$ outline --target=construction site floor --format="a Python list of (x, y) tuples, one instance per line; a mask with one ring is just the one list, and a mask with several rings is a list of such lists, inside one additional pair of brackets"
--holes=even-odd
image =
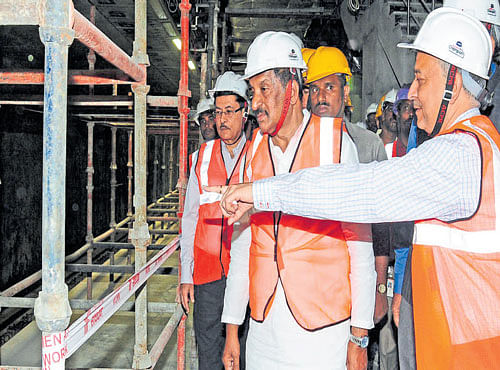
[[(132, 365), (135, 336), (134, 327), (134, 312), (118, 311), (84, 344), (66, 361), (66, 368), (115, 368), (130, 369)], [(0, 348), (0, 364), (4, 366), (27, 367), (41, 367), (41, 334), (35, 322), (32, 322)], [(177, 283), (177, 275), (154, 275), (149, 280), (147, 286), (148, 302), (157, 302), (170, 303), (174, 302)], [(148, 313), (148, 350), (152, 347), (171, 315), (164, 313)], [(177, 340), (175, 331), (154, 369), (177, 369)], [(101, 299), (112, 291), (109, 282), (109, 274), (93, 273), (93, 299)], [(69, 292), (69, 299), (86, 299), (87, 284), (85, 279)], [(166, 267), (178, 267), (178, 250), (161, 266)], [(126, 264), (127, 251), (123, 250), (115, 254), (115, 264)], [(130, 275), (115, 275), (115, 288), (121, 285)], [(85, 312), (81, 310), (74, 310), (71, 319), (72, 323)], [(192, 325), (191, 314), (187, 321), (186, 333), (190, 333)], [(189, 369), (189, 354), (186, 350), (186, 364)], [(187, 334), (186, 347), (188, 349), (191, 338)], [(149, 260), (155, 252), (150, 252)], [(131, 254), (132, 262), (134, 255), (132, 250)]]

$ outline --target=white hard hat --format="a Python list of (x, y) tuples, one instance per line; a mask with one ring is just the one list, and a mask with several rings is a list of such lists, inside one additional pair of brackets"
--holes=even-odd
[(248, 101), (247, 94), (246, 95), (247, 87), (247, 83), (243, 80), (241, 75), (236, 74), (232, 71), (228, 71), (218, 77), (215, 85), (214, 89), (208, 91), (212, 98), (216, 92), (231, 92), (243, 98)]
[(214, 106), (214, 102), (213, 98), (205, 98), (200, 100), (198, 104), (197, 103), (196, 113), (194, 117), (195, 122), (199, 125), (199, 116), (204, 113), (208, 111), (212, 111), (216, 108)]
[(485, 27), (475, 18), (462, 11), (447, 7), (448, 8), (439, 8), (431, 12), (425, 20), (413, 43), (399, 43), (397, 47), (413, 49), (424, 52), (480, 77), (488, 80), (488, 73), (492, 56), (492, 45), (490, 37)]
[(397, 90), (393, 88), (385, 94), (384, 102), (385, 101), (392, 103), (395, 103), (397, 95)]
[(368, 116), (370, 114), (376, 113), (377, 108), (377, 104), (375, 103), (373, 103), (369, 105), (366, 111), (366, 116)]
[(248, 79), (267, 70), (278, 68), (295, 68), (303, 70), (308, 69), (304, 61), (301, 52), (301, 48), (293, 36), (285, 32), (267, 31), (257, 36), (248, 49), (247, 54), (247, 64), (245, 70), (244, 79)]
[(300, 47), (301, 49), (305, 47), (304, 46), (303, 42), (299, 36), (294, 33), (290, 32), (292, 33), (289, 33), (289, 34), (297, 43)]
[(457, 9), (463, 11), (472, 16), (478, 19), (483, 22), (498, 25), (500, 25), (500, 9), (498, 4), (498, 0), (444, 0), (443, 7), (449, 7)]

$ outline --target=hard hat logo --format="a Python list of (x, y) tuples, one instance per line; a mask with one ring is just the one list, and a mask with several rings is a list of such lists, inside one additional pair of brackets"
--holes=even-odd
[(496, 17), (496, 13), (497, 15), (495, 8), (494, 9), (494, 4), (491, 4), (489, 9), (487, 10), (487, 14), (491, 16)]
[(298, 56), (295, 50), (293, 49), (292, 48), (289, 54), (289, 58), (292, 60), (297, 60), (298, 58)]
[(449, 51), (454, 54), (461, 58), (464, 58), (464, 52), (462, 47), (462, 43), (459, 41), (457, 41), (455, 45), (449, 45)]

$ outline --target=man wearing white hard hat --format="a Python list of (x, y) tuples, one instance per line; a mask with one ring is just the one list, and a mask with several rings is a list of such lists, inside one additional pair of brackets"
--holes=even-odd
[(204, 140), (205, 141), (214, 140), (217, 136), (215, 125), (214, 108), (214, 102), (213, 98), (206, 98), (200, 100), (197, 106), (196, 113), (194, 118), (196, 122), (200, 128), (200, 132)]
[[(234, 334), (241, 320), (249, 297), (251, 317), (247, 343), (247, 369), (344, 369), (347, 361), (349, 369), (362, 369), (366, 367), (367, 330), (373, 326), (375, 275), (370, 225), (359, 225), (291, 216), (280, 212), (261, 212), (251, 215), (251, 237), (246, 245), (241, 245), (241, 258), (231, 260), (231, 272), (234, 262), (248, 267), (237, 269), (242, 273), (228, 279), (224, 310), (235, 312), (238, 306), (241, 315), (228, 322), (224, 363), (227, 368), (237, 368), (238, 343)], [(342, 118), (312, 116), (302, 110), (301, 94), (302, 72), (306, 67), (301, 54), (300, 46), (289, 34), (282, 32), (265, 32), (257, 37), (248, 49), (245, 75), (253, 95), (252, 108), (256, 115), (260, 130), (256, 132), (247, 152), (244, 180), (249, 181), (327, 163), (357, 163), (358, 159), (355, 145), (347, 133)]]
[[(500, 46), (500, 8), (498, 0), (444, 0), (443, 7), (450, 7), (458, 9), (480, 20), (487, 29), (491, 36), (494, 43), (494, 52)], [(485, 89), (480, 96), (481, 108), (489, 112), (489, 117), (495, 125), (496, 129), (500, 131), (500, 72), (498, 69), (499, 65), (498, 59), (491, 64), (490, 73), (490, 78)]]
[(367, 129), (375, 133), (376, 133), (378, 129), (375, 116), (377, 108), (377, 104), (375, 103), (371, 103), (368, 107), (366, 111), (366, 119), (365, 124)]
[(198, 351), (199, 369), (214, 370), (222, 368), (222, 354), (224, 346), (223, 326), (221, 320), (225, 289), (229, 268), (231, 241), (234, 226), (228, 226), (227, 221), (222, 215), (218, 202), (221, 197), (204, 191), (202, 187), (221, 183), (230, 184), (238, 183), (240, 164), (246, 150), (246, 138), (242, 133), (247, 118), (248, 106), (246, 92), (247, 86), (240, 76), (232, 72), (227, 72), (217, 78), (214, 90), (208, 91), (215, 100), (215, 122), (220, 139), (204, 142), (194, 156), (187, 189), (184, 212), (182, 219), (182, 234), (180, 239), (181, 253), (181, 280), (179, 290), (179, 301), (189, 313), (189, 301), (194, 302), (194, 327)]
[[(419, 126), (433, 137), (405, 156), (378, 163), (354, 165), (330, 165), (232, 187), (226, 190), (220, 204), (232, 223), (253, 204), (259, 210), (281, 212), (312, 217), (359, 222), (374, 222), (417, 221), (411, 255), (411, 270), (415, 333), (416, 367), (420, 369), (495, 369), (500, 362), (500, 280), (500, 217), (500, 136), (489, 119), (479, 113), (477, 96), (486, 83), (492, 56), (492, 43), (486, 28), (476, 19), (463, 12), (447, 8), (439, 8), (428, 15), (414, 42), (398, 46), (416, 50), (415, 77), (408, 94), (414, 104)], [(377, 189), (379, 198), (366, 197)], [(400, 363), (402, 369), (415, 368), (410, 364)]]

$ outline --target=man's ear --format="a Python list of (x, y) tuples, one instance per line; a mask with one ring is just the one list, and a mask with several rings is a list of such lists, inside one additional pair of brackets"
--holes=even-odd
[(463, 83), (462, 74), (460, 73), (456, 73), (455, 79), (452, 92), (452, 97), (449, 104), (454, 104), (462, 91)]
[(299, 102), (302, 104), (301, 100), (299, 97), (299, 86), (298, 82), (294, 79), (292, 81), (292, 88), (291, 99), (290, 101), (292, 105), (298, 104), (296, 103)]
[(346, 85), (344, 87), (344, 107), (347, 103), (350, 92), (350, 87), (346, 82)]

